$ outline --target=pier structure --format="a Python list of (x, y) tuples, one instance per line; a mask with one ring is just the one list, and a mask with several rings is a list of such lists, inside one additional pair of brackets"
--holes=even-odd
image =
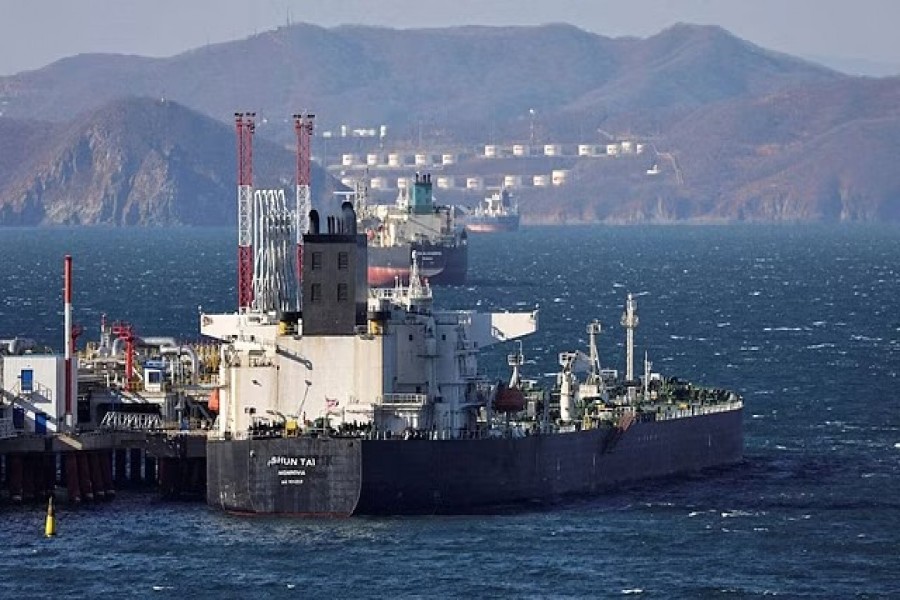
[(118, 487), (151, 486), (171, 495), (203, 495), (205, 484), (205, 437), (215, 418), (215, 407), (209, 403), (216, 395), (219, 345), (211, 342), (181, 343), (169, 337), (144, 336), (131, 324), (101, 317), (99, 343), (89, 342), (78, 352), (75, 341), (83, 329), (73, 323), (72, 290), (72, 256), (66, 256), (64, 266), (65, 335), (63, 356), (28, 339), (0, 340), (0, 503), (46, 502), (49, 496), (74, 503), (111, 499)]

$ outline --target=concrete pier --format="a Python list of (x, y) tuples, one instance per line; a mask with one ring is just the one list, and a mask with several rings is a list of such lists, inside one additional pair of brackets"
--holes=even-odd
[(159, 490), (165, 497), (203, 499), (205, 492), (205, 434), (200, 432), (94, 432), (80, 435), (22, 436), (0, 440), (0, 503), (20, 504), (46, 501), (50, 495), (56, 495), (58, 501), (67, 500), (71, 504), (113, 499), (117, 487), (143, 487)]

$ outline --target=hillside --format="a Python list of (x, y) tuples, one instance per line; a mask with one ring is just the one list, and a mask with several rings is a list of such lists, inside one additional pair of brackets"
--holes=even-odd
[[(22, 122), (0, 117), (0, 138), (4, 143), (0, 185), (0, 225), (113, 225), (117, 226), (178, 225), (223, 225), (236, 223), (235, 144), (233, 131), (225, 125), (172, 102), (135, 98), (116, 100), (64, 126)], [(257, 187), (291, 187), (295, 170), (295, 154), (262, 138), (254, 140)], [(319, 202), (329, 199), (335, 182), (316, 167), (312, 178)], [(10, 148), (11, 140), (16, 140), (15, 152)]]

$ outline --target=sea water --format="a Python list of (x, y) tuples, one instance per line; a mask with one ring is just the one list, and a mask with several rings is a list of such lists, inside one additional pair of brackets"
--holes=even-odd
[[(881, 226), (723, 226), (525, 228), (519, 232), (470, 237), (470, 284), (434, 290), (439, 307), (487, 310), (539, 310), (540, 332), (524, 340), (525, 376), (551, 383), (560, 350), (587, 350), (587, 322), (601, 321), (600, 357), (603, 367), (624, 369), (624, 332), (619, 323), (627, 292), (636, 296), (640, 321), (635, 337), (638, 372), (646, 355), (654, 371), (740, 392), (745, 400), (745, 462), (701, 476), (640, 484), (600, 497), (543, 510), (479, 516), (311, 520), (233, 517), (194, 503), (167, 503), (150, 494), (120, 493), (113, 503), (57, 511), (58, 537), (43, 539), (43, 507), (0, 507), (0, 597), (256, 598), (261, 597), (721, 597), (900, 598), (900, 229)], [(62, 349), (62, 256), (74, 255), (74, 320), (85, 328), (79, 343), (98, 339), (100, 315), (132, 323), (139, 335), (198, 339), (198, 312), (233, 311), (236, 298), (236, 238), (233, 230), (0, 229), (0, 339), (22, 336)], [(484, 351), (480, 367), (490, 378), (508, 378), (504, 355), (513, 348), (502, 346)]]

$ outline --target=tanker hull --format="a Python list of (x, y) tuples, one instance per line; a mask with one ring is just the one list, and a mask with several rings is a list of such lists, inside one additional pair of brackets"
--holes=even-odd
[(614, 428), (591, 429), (577, 432), (467, 440), (375, 440), (355, 438), (287, 438), (237, 441), (210, 441), (208, 453), (208, 503), (232, 512), (329, 516), (348, 516), (354, 514), (457, 514), (554, 503), (570, 497), (589, 496), (635, 481), (679, 475), (741, 462), (743, 449), (742, 408), (690, 417), (657, 421), (636, 422), (624, 431)]
[(468, 262), (468, 250), (466, 242), (453, 245), (438, 243), (417, 242), (389, 247), (368, 247), (368, 284), (376, 287), (393, 286), (398, 278), (404, 283), (409, 281), (412, 252), (415, 251), (419, 266), (419, 274), (433, 284), (448, 285), (463, 285), (466, 281)]

